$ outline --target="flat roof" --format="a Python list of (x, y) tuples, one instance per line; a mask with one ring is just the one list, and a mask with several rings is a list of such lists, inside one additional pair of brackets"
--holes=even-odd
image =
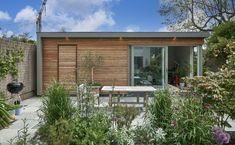
[(78, 38), (120, 38), (118, 37), (127, 38), (175, 38), (173, 37), (182, 38), (205, 38), (209, 37), (210, 34), (207, 32), (37, 32), (38, 37), (49, 38), (71, 37)]

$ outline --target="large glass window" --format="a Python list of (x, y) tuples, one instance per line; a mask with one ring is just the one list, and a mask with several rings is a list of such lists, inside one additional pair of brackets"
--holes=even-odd
[(164, 63), (163, 59), (164, 55), (163, 54), (164, 50), (163, 47), (134, 47), (133, 50), (133, 69), (135, 69), (131, 72), (135, 73), (133, 75), (133, 81), (134, 85), (138, 85), (140, 86), (145, 85), (158, 86), (162, 86), (164, 81)]

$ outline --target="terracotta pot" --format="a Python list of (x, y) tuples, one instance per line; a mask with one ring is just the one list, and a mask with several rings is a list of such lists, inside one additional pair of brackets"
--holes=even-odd
[(21, 82), (16, 81), (12, 81), (12, 82), (7, 84), (7, 89), (10, 93), (14, 94), (18, 94), (23, 88), (23, 83)]

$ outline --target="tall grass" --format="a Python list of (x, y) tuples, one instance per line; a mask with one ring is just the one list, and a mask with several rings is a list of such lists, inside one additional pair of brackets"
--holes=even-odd
[(47, 90), (47, 91), (43, 100), (43, 104), (41, 110), (43, 114), (42, 118), (44, 123), (50, 125), (56, 123), (54, 122), (62, 118), (63, 119), (67, 119), (67, 120), (71, 119), (72, 116), (75, 111), (75, 110), (71, 101), (69, 97), (69, 93), (68, 90), (66, 90), (64, 86), (58, 82), (55, 81)]
[(156, 93), (155, 93), (154, 97), (155, 97), (153, 102), (151, 104), (149, 110), (151, 115), (150, 120), (152, 124), (158, 128), (166, 129), (170, 124), (171, 124), (173, 111), (172, 106), (172, 101), (170, 92), (167, 90), (162, 90), (164, 91), (160, 91)]

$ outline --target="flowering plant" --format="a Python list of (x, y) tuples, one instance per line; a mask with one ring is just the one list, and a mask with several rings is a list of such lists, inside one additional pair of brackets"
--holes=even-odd
[(215, 141), (217, 144), (218, 145), (223, 145), (225, 142), (225, 144), (229, 143), (230, 139), (230, 134), (227, 133), (222, 130), (224, 129), (218, 128), (214, 128), (213, 131), (213, 137)]

